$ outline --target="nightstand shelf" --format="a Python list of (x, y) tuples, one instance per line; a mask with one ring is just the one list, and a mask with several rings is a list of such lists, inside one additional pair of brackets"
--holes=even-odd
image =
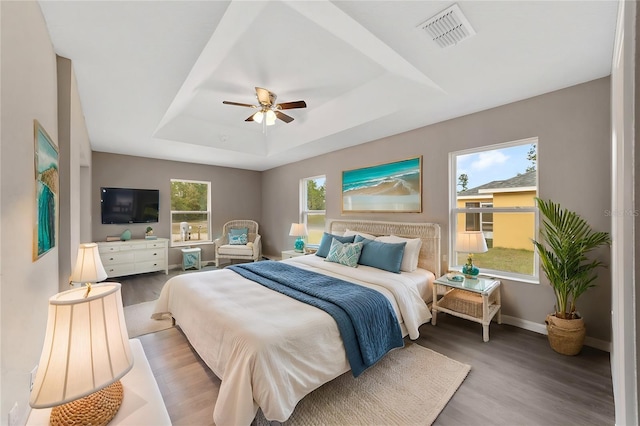
[[(489, 341), (489, 326), (492, 319), (497, 315), (497, 323), (501, 325), (501, 308), (500, 281), (490, 278), (483, 278), (465, 279), (461, 282), (450, 281), (446, 275), (435, 280), (433, 287), (432, 320), (432, 325), (437, 325), (437, 312), (442, 312), (482, 324), (483, 328), (483, 342)], [(446, 292), (438, 301), (439, 287), (444, 287)]]
[(303, 256), (307, 253), (303, 252), (297, 252), (294, 250), (286, 250), (281, 252), (281, 259), (286, 259), (301, 256)]

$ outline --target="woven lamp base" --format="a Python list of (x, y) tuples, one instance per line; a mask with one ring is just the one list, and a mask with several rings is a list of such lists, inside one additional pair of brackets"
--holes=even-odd
[(50, 417), (50, 425), (55, 426), (71, 425), (102, 426), (107, 425), (116, 414), (123, 400), (123, 388), (120, 380), (96, 392), (85, 397), (54, 408), (52, 409)]

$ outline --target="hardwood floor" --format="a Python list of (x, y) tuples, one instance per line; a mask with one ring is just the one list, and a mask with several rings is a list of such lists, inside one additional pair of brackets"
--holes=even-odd
[[(482, 342), (482, 325), (440, 313), (437, 327), (425, 323), (420, 329), (421, 335), (417, 343), (457, 360), (471, 365), (471, 372), (436, 420), (434, 425), (614, 425), (614, 407), (609, 354), (586, 346), (578, 356), (570, 357), (557, 354), (549, 347), (546, 336), (507, 325), (491, 324), (489, 343)], [(212, 414), (220, 382), (194, 351), (178, 327), (140, 337), (173, 423), (177, 425), (213, 425)], [(123, 293), (131, 304), (154, 299), (167, 278), (164, 274), (148, 274), (143, 276), (123, 280)]]

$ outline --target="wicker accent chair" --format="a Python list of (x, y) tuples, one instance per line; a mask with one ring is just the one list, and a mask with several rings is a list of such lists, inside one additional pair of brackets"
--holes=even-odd
[[(215, 266), (218, 267), (221, 259), (233, 260), (258, 261), (261, 257), (261, 237), (258, 232), (259, 228), (258, 223), (252, 220), (233, 220), (224, 224), (222, 235), (214, 241), (215, 259)], [(232, 229), (240, 229), (243, 228), (248, 228), (247, 245), (236, 245), (229, 244), (229, 234)]]

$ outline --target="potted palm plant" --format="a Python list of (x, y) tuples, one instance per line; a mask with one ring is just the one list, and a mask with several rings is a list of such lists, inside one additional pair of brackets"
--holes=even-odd
[(609, 233), (593, 231), (586, 221), (576, 213), (563, 208), (550, 200), (546, 201), (536, 198), (536, 203), (542, 216), (542, 226), (540, 232), (541, 241), (533, 241), (540, 258), (542, 268), (555, 293), (556, 300), (555, 313), (547, 315), (546, 322), (550, 345), (555, 351), (567, 355), (576, 355), (581, 350), (586, 332), (583, 320), (576, 308), (577, 301), (584, 292), (595, 285), (593, 281), (597, 278), (596, 269), (604, 265), (602, 261), (589, 259), (586, 254), (603, 245), (610, 245), (611, 241)]

